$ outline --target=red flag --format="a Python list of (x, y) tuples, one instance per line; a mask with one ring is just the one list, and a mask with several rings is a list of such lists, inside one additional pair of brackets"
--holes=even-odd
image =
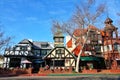
[(79, 45), (72, 51), (77, 57), (81, 49), (81, 46)]
[(70, 48), (72, 47), (72, 37), (67, 43), (67, 47)]

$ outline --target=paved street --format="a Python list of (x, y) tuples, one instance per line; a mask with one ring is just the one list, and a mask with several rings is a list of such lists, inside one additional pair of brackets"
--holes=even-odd
[(87, 75), (83, 76), (85, 75), (82, 75), (78, 76), (26, 76), (12, 77), (1, 77), (0, 80), (120, 80), (120, 76), (118, 75), (96, 75), (90, 76), (92, 75)]

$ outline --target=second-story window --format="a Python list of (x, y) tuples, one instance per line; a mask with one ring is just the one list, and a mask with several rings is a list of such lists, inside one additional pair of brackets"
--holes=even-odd
[(97, 46), (95, 46), (95, 51), (100, 52), (101, 50), (101, 46), (99, 45)]
[(41, 56), (45, 56), (47, 54), (47, 50), (41, 50)]
[(116, 42), (114, 45), (114, 50), (118, 50), (118, 44)]
[(62, 49), (58, 49), (57, 51), (56, 49), (56, 54), (64, 54), (64, 50)]
[(37, 56), (40, 56), (40, 50), (34, 50), (34, 54)]
[(21, 45), (20, 50), (24, 51), (28, 49), (27, 48), (26, 46), (22, 46)]

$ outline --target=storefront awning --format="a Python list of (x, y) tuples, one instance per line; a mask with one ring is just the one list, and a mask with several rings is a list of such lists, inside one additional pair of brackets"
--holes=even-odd
[(23, 63), (33, 63), (27, 60), (23, 60), (23, 61), (20, 62)]
[(101, 60), (97, 57), (91, 56), (85, 56), (83, 57), (84, 56), (80, 57), (80, 60), (83, 61), (99, 61)]

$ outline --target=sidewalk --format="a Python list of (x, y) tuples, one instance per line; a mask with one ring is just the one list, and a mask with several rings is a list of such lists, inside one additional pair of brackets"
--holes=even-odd
[(120, 74), (112, 74), (102, 73), (90, 74), (77, 73), (73, 73), (65, 74), (60, 73), (58, 74), (28, 74), (18, 75), (21, 76), (84, 76), (88, 77), (89, 76), (94, 76), (92, 77), (97, 76), (120, 76)]

